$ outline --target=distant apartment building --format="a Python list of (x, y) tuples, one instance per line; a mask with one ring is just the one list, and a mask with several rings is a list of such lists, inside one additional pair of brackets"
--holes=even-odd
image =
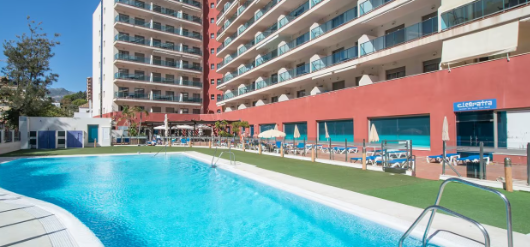
[[(125, 106), (137, 106), (154, 113), (165, 113), (200, 114), (202, 110), (203, 72), (202, 64), (203, 50), (203, 30), (202, 3), (191, 0), (155, 0), (149, 1), (123, 0), (103, 1), (103, 6), (99, 5), (93, 15), (93, 87), (94, 115), (104, 114), (122, 110)], [(99, 89), (101, 79), (103, 88)]]
[[(412, 140), (415, 148), (437, 154), (441, 152), (441, 126), (445, 116), (450, 122), (450, 135), (455, 144), (476, 146), (480, 141), (491, 147), (519, 146), (530, 140), (528, 136), (516, 140), (510, 133), (526, 133), (530, 122), (530, 98), (524, 90), (527, 86), (526, 67), (530, 60), (530, 7), (529, 1), (505, 0), (276, 0), (204, 0), (201, 9), (174, 0), (145, 2), (118, 0), (106, 4), (103, 51), (104, 113), (119, 111), (123, 105), (141, 105), (152, 112), (171, 113), (172, 105), (175, 113), (208, 113), (198, 116), (170, 114), (171, 119), (219, 120), (247, 120), (250, 124), (251, 136), (276, 126), (292, 138), (294, 126), (298, 127), (302, 137), (320, 140), (361, 140), (367, 138), (370, 125), (376, 126), (382, 139)], [(99, 79), (99, 10), (94, 13), (94, 81)], [(181, 38), (189, 51), (194, 41), (205, 50), (199, 54), (191, 54), (162, 47), (176, 47)], [(184, 82), (190, 80), (205, 83), (204, 88), (186, 86)], [(176, 102), (164, 100), (158, 95), (181, 95)], [(99, 103), (95, 99), (94, 112), (99, 112)], [(168, 77), (170, 83), (178, 78), (182, 84), (166, 83)], [(152, 115), (153, 119), (161, 120), (162, 116)], [(100, 89), (94, 89), (96, 99)], [(205, 100), (188, 102), (196, 98)], [(193, 39), (183, 34), (192, 34)]]
[(86, 83), (87, 85), (86, 93), (87, 97), (87, 101), (92, 101), (93, 91), (93, 82), (92, 77), (87, 77)]

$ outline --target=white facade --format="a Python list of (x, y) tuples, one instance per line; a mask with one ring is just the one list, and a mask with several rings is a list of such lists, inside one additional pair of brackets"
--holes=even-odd
[[(232, 13), (226, 6), (230, 1), (221, 0), (216, 7), (226, 9), (223, 19), (218, 19), (221, 30), (217, 38), (222, 44), (216, 53), (223, 59), (216, 71), (224, 75), (223, 82), (216, 87), (224, 92), (224, 98), (216, 104), (223, 107), (225, 111), (232, 111), (319, 94), (352, 87), (366, 86), (395, 79), (493, 59), (506, 58), (515, 55), (530, 52), (530, 4), (516, 1), (505, 1), (465, 0), (441, 0), (337, 1), (330, 0), (314, 1), (297, 0), (287, 1), (255, 1), (240, 11)], [(470, 4), (485, 7), (480, 11), (473, 9)]]
[[(88, 133), (89, 126), (97, 126), (97, 135), (96, 146), (100, 147), (111, 146), (111, 135), (112, 119), (108, 118), (81, 118), (49, 117), (20, 117), (19, 122), (21, 145), (22, 149), (31, 149), (30, 140), (32, 136), (30, 132), (35, 132), (36, 136), (35, 138), (38, 144), (38, 133), (40, 131), (55, 131), (55, 140), (56, 142), (54, 146), (57, 148), (68, 148), (67, 144), (65, 145), (59, 144), (58, 140), (60, 139), (59, 131), (83, 131), (83, 147), (94, 147), (94, 142), (88, 138), (89, 134)], [(68, 135), (65, 135), (65, 142), (67, 143)], [(38, 145), (34, 148), (39, 148)]]
[[(131, 0), (120, 0), (116, 1), (103, 1), (103, 28), (101, 28), (101, 3), (93, 13), (93, 70), (92, 74), (93, 82), (93, 116), (122, 110), (126, 106), (139, 106), (151, 112), (182, 113), (200, 113), (202, 108), (202, 23), (202, 10), (198, 1), (176, 1), (154, 0), (142, 2)], [(103, 76), (100, 75), (100, 65), (103, 69)]]

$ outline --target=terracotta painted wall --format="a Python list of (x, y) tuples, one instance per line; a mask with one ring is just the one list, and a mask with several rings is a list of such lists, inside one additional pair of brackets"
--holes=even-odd
[[(215, 7), (217, 0), (203, 0), (203, 14), (204, 18), (203, 23), (204, 45), (203, 43), (204, 57), (203, 55), (204, 63), (204, 89), (203, 93), (204, 97), (203, 108), (203, 113), (210, 114), (215, 113), (222, 108), (216, 106), (218, 93), (222, 95), (222, 91), (216, 89), (217, 79), (223, 78), (221, 74), (216, 73), (216, 69), (211, 70), (211, 64), (214, 64), (215, 66), (223, 60), (218, 58), (215, 54), (210, 53), (211, 49), (214, 49), (216, 54), (217, 48), (221, 45), (215, 38), (217, 37), (217, 32), (219, 29), (215, 23), (217, 20), (216, 18), (219, 12), (216, 8), (210, 8), (212, 2)], [(210, 18), (215, 18), (214, 23), (210, 23)], [(211, 101), (211, 95), (215, 94), (215, 99)], [(211, 79), (214, 79), (215, 84), (211, 86)], [(211, 32), (215, 35), (213, 40), (211, 37)]]

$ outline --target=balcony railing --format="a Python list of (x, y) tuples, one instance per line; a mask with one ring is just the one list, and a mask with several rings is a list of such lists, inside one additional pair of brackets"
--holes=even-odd
[(337, 52), (331, 55), (312, 62), (312, 72), (314, 72), (346, 61), (354, 59), (358, 57), (358, 48), (359, 47), (355, 46), (339, 52)]
[(200, 49), (192, 49), (186, 48), (182, 49), (180, 45), (171, 43), (151, 42), (142, 37), (132, 37), (128, 35), (120, 34), (119, 34), (115, 36), (115, 41), (121, 41), (135, 44), (149, 46), (163, 49), (168, 50), (183, 52), (191, 54), (199, 55), (203, 55)]
[(278, 77), (273, 77), (275, 78), (268, 77), (270, 78), (266, 78), (259, 81), (256, 81), (255, 86), (255, 90), (260, 90), (258, 89), (264, 88), (269, 86), (274, 85), (278, 83)]
[(283, 82), (288, 80), (293, 79), (300, 76), (310, 73), (310, 68), (309, 64), (305, 64), (305, 65), (294, 68), (280, 74), (279, 75), (279, 82)]
[(182, 80), (181, 83), (181, 85), (185, 86), (194, 87), (202, 88), (203, 86), (204, 85), (200, 82), (194, 81)]
[(219, 13), (216, 18), (217, 20), (220, 19), (221, 16), (230, 8), (233, 3), (233, 1), (228, 1), (230, 2), (226, 2), (223, 8)]
[(311, 39), (317, 38), (318, 37), (344, 24), (352, 20), (357, 18), (357, 7), (354, 7), (329, 21), (311, 30)]
[(114, 94), (114, 98), (117, 99), (127, 99), (140, 100), (161, 101), (177, 102), (190, 103), (201, 103), (203, 99), (199, 98), (181, 98), (179, 94), (178, 96), (172, 95), (163, 95), (153, 94), (152, 96), (148, 94), (142, 93), (141, 93), (118, 92)]
[(136, 81), (149, 82), (166, 84), (171, 85), (176, 85), (202, 88), (202, 83), (194, 81), (182, 80), (177, 79), (173, 78), (166, 78), (154, 76), (153, 77), (142, 75), (144, 74), (129, 74), (123, 73), (117, 72), (119, 73), (115, 73), (115, 79), (129, 80)]
[(280, 28), (284, 26), (288, 23), (295, 19), (310, 9), (310, 1), (308, 1), (298, 7), (283, 18), (278, 22), (278, 28)]
[(233, 21), (243, 13), (251, 3), (252, 3), (256, 0), (249, 0), (245, 2), (245, 3), (238, 7), (238, 8), (235, 14), (225, 21), (223, 25), (217, 34), (218, 36), (227, 28), (233, 23)]
[(244, 65), (238, 69), (238, 75), (241, 75), (255, 68), (256, 67), (255, 62), (256, 61), (253, 61)]
[[(172, 9), (165, 8), (157, 5), (153, 5), (153, 7), (152, 11), (162, 14), (170, 16), (177, 18), (194, 22), (201, 24), (202, 24), (202, 21), (200, 17), (195, 16), (186, 14), (186, 13), (179, 12)], [(119, 0), (121, 1), (123, 0)]]
[(434, 17), (424, 21), (405, 28), (400, 30), (395, 31), (384, 36), (379, 37), (373, 40), (361, 44), (360, 48), (361, 56), (369, 54), (380, 50), (389, 48), (400, 44), (432, 34), (438, 32), (438, 17)]
[(255, 62), (256, 66), (259, 66), (277, 57), (278, 57), (278, 49), (275, 49), (270, 52), (256, 59)]
[(165, 32), (178, 35), (196, 39), (201, 40), (202, 40), (202, 35), (199, 33), (197, 33), (186, 31), (182, 29), (173, 27), (174, 26), (162, 25), (153, 25), (151, 28), (151, 23), (143, 20), (139, 20), (132, 18), (120, 16), (116, 16), (115, 21), (116, 22), (126, 23), (151, 29)]
[(150, 77), (142, 74), (129, 74), (123, 73), (117, 72), (119, 73), (115, 73), (115, 79), (129, 80), (138, 81), (147, 82), (151, 81)]
[[(190, 5), (194, 6), (195, 7), (201, 8), (201, 3), (199, 1), (191, 0), (178, 0), (180, 2)], [(176, 0), (174, 0), (176, 1), (178, 1)]]
[(118, 60), (128, 61), (141, 63), (150, 64), (150, 59), (148, 58), (143, 57), (139, 56), (134, 56), (126, 54), (115, 54), (115, 59)]
[(155, 12), (166, 15), (172, 16), (181, 19), (187, 20), (198, 23), (202, 23), (202, 22), (201, 18), (196, 16), (192, 16), (167, 8), (156, 5), (151, 6), (150, 4), (147, 4), (143, 2), (134, 0), (115, 0), (115, 3), (120, 3), (128, 5), (147, 10)]
[(310, 39), (310, 36), (308, 31), (307, 33), (303, 34), (295, 39), (286, 44), (279, 47), (278, 49), (279, 51), (279, 55), (281, 55), (303, 44), (307, 43)]
[(360, 6), (360, 15), (363, 15), (370, 12), (375, 9), (389, 2), (394, 1), (392, 0), (370, 0), (362, 2), (359, 6)]
[(273, 33), (275, 33), (278, 29), (278, 25), (279, 24), (275, 23), (272, 25), (264, 31), (257, 36), (256, 35), (255, 42), (256, 43), (258, 43), (268, 37)]
[(192, 70), (197, 71), (202, 71), (202, 67), (194, 65), (187, 64), (183, 64), (181, 68), (184, 69)]
[(223, 96), (223, 100), (225, 100), (233, 98), (237, 96), (238, 95), (233, 94), (235, 93), (229, 92), (228, 93), (224, 93)]
[(442, 30), (443, 30), (459, 25), (497, 13), (505, 11), (511, 8), (530, 3), (530, 0), (478, 0), (448, 11), (441, 14), (441, 26)]

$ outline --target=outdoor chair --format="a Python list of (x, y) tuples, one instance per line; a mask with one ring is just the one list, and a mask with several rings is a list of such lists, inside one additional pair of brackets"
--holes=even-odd
[[(427, 162), (429, 163), (433, 162), (437, 162), (441, 163), (443, 159), (443, 155), (435, 155), (433, 156), (427, 156)], [(460, 158), (460, 155), (456, 153), (452, 153), (450, 154), (446, 154), (446, 162), (454, 162), (454, 160)]]

